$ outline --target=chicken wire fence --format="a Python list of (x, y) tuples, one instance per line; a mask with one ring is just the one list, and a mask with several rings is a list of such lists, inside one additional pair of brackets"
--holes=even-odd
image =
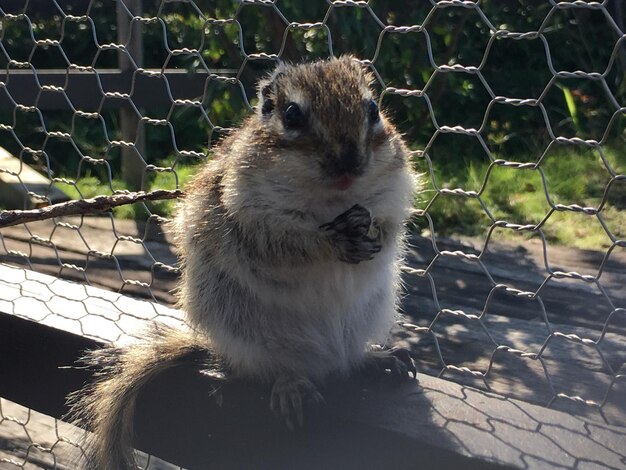
[[(422, 371), (516, 397), (623, 425), (626, 409), (624, 364), (626, 357), (626, 221), (622, 211), (626, 197), (624, 162), (626, 40), (622, 2), (515, 2), (429, 1), (408, 7), (401, 2), (329, 1), (303, 6), (298, 2), (261, 0), (227, 1), (22, 1), (0, 1), (0, 146), (0, 177), (4, 210), (37, 208), (68, 199), (131, 194), (130, 190), (178, 190), (198, 164), (210, 157), (212, 145), (254, 107), (254, 82), (281, 59), (295, 61), (353, 53), (373, 72), (381, 106), (389, 111), (409, 142), (416, 168), (423, 173), (424, 189), (418, 200), (405, 272), (404, 320), (394, 331), (395, 339), (411, 349)], [(178, 268), (165, 224), (171, 213), (171, 202), (156, 200), (123, 205), (104, 214), (63, 216), (1, 228), (0, 260), (27, 269), (1, 283), (24, 286), (20, 296), (0, 299), (5, 312), (46, 320), (49, 314), (66, 319), (81, 334), (102, 339), (99, 328), (86, 325), (100, 314), (79, 308), (80, 313), (56, 310), (51, 299), (63, 293), (29, 299), (30, 269), (171, 305)], [(57, 450), (72, 441), (63, 436), (61, 423), (54, 420), (54, 431), (39, 441), (28, 411), (7, 412), (13, 405), (5, 400), (0, 412), (0, 427), (18, 426), (26, 453), (1, 456), (1, 462), (23, 468), (38, 454), (51, 456), (47, 465), (55, 466)], [(592, 196), (583, 200), (562, 190), (551, 176), (579, 160), (592, 161), (596, 168), (587, 177)], [(123, 311), (124, 294), (105, 301), (120, 311), (115, 327), (121, 336), (134, 315)], [(463, 186), (447, 169), (454, 160), (465, 164)], [(590, 226), (595, 230), (582, 251), (573, 247)], [(526, 199), (516, 188), (533, 187), (540, 198)], [(495, 185), (504, 185), (504, 203), (491, 191)], [(565, 227), (573, 238), (557, 238)], [(164, 317), (156, 306), (151, 319)], [(471, 224), (475, 231), (463, 232), (463, 224)], [(586, 53), (568, 55), (577, 46)], [(512, 209), (503, 216), (502, 203)]]

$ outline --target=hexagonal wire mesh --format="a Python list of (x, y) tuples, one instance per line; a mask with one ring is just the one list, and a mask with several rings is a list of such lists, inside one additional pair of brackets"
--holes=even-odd
[[(1, 9), (0, 59), (3, 68), (1, 142), (16, 156), (2, 159), (0, 175), (5, 186), (18, 187), (21, 206), (44, 205), (59, 198), (59, 187), (74, 198), (127, 193), (127, 189), (179, 188), (197, 163), (209, 158), (214, 141), (253, 107), (255, 80), (279, 60), (313, 59), (348, 52), (356, 54), (375, 76), (381, 104), (389, 108), (412, 148), (416, 166), (424, 173), (424, 191), (419, 200), (406, 275), (405, 320), (395, 335), (413, 350), (424, 371), (573, 412), (595, 412), (624, 424), (625, 278), (623, 198), (626, 176), (611, 144), (624, 129), (624, 70), (626, 59), (623, 10), (620, 3), (576, 1), (494, 6), (489, 2), (431, 0), (411, 9), (389, 2), (339, 0), (307, 5), (267, 0), (221, 1), (162, 1), (151, 8), (136, 1), (52, 2), (8, 1)], [(164, 202), (141, 202), (100, 217), (74, 216), (24, 224), (0, 232), (2, 261), (170, 304), (178, 268), (162, 226), (172, 208)], [(598, 169), (588, 176), (595, 196), (584, 201), (561, 191), (552, 176), (581, 159), (592, 159)], [(55, 436), (42, 445), (28, 430), (29, 419), (11, 417), (0, 407), (0, 424), (15, 423), (25, 431), (27, 454), (0, 460), (23, 468), (34, 451), (55, 454), (55, 448), (66, 442), (55, 419)], [(560, 228), (573, 226), (573, 245), (580, 227), (595, 226), (597, 236), (585, 245), (597, 251), (582, 251), (553, 244)], [(583, 64), (565, 54), (574, 38), (589, 51)], [(451, 175), (448, 165), (462, 152), (464, 172), (475, 176), (463, 180)], [(524, 154), (506, 153), (509, 139), (522, 148), (532, 138), (542, 143)], [(592, 20), (604, 24), (592, 48), (584, 37)], [(467, 237), (447, 226), (456, 220), (479, 227)], [(515, 181), (534, 188), (540, 199), (525, 199)], [(3, 305), (19, 316), (21, 302), (4, 298)], [(48, 177), (43, 183), (30, 174), (32, 166)], [(504, 201), (490, 190), (504, 184)], [(539, 216), (530, 214), (531, 204), (540, 204)], [(501, 205), (511, 209), (503, 217)], [(562, 113), (553, 111), (558, 100)]]

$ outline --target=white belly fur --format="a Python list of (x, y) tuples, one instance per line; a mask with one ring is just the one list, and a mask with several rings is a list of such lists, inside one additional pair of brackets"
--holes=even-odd
[[(371, 260), (353, 264), (335, 260), (298, 266), (266, 267), (259, 273), (233, 259), (218, 269), (211, 260), (215, 253), (195, 253), (187, 259), (187, 282), (183, 284), (183, 296), (188, 317), (196, 327), (207, 332), (214, 342), (215, 348), (232, 365), (232, 369), (240, 374), (268, 379), (289, 372), (318, 380), (332, 373), (347, 374), (362, 358), (370, 342), (384, 342), (396, 316), (399, 263), (402, 247), (398, 240), (387, 240), (384, 249)], [(292, 203), (294, 209), (315, 215), (311, 229), (329, 221), (358, 202), (368, 208), (374, 218), (381, 216), (390, 223), (399, 226), (408, 215), (415, 183), (411, 174), (403, 170), (390, 179), (369, 181), (369, 188), (356, 186), (342, 196), (326, 200), (318, 194), (286, 201), (269, 201), (267, 207)], [(228, 193), (235, 199), (227, 205), (235, 208), (245, 206), (236, 193)], [(220, 276), (224, 274), (235, 280), (235, 289), (228, 289)], [(221, 306), (216, 305), (215, 298), (221, 299)], [(219, 258), (229, 257), (223, 251)]]
[[(278, 282), (265, 282), (240, 267), (237, 278), (247, 278), (245, 293), (251, 297), (245, 302), (234, 302), (235, 309), (217, 311), (212, 308), (217, 291), (224, 288), (212, 272), (197, 273), (194, 268), (208, 268), (207, 264), (191, 262), (188, 266), (190, 279), (204, 279), (203, 284), (189, 287), (198, 289), (193, 297), (195, 301), (186, 306), (188, 316), (196, 326), (207, 331), (214, 341), (216, 349), (228, 360), (235, 371), (248, 376), (272, 377), (286, 371), (319, 379), (331, 373), (346, 374), (362, 357), (369, 342), (383, 342), (396, 314), (396, 273), (393, 250), (389, 249), (378, 254), (373, 260), (355, 265), (339, 262), (327, 263), (300, 269), (291, 267), (282, 277), (280, 272), (273, 273)], [(245, 335), (232, 323), (246, 325)], [(241, 316), (241, 322), (232, 317)]]

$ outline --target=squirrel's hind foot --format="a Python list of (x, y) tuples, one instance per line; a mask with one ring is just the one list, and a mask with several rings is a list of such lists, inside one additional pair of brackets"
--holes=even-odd
[(404, 348), (393, 348), (385, 351), (370, 351), (366, 353), (365, 359), (362, 368), (366, 372), (371, 372), (379, 375), (388, 370), (393, 378), (400, 379), (405, 379), (411, 374), (415, 380), (417, 372), (415, 364), (408, 351)]
[(304, 377), (291, 375), (285, 375), (279, 377), (274, 383), (271, 393), (270, 404), (271, 410), (284, 421), (288, 428), (292, 430), (303, 425), (303, 407), (306, 402), (322, 402), (323, 398), (313, 383), (308, 379)]

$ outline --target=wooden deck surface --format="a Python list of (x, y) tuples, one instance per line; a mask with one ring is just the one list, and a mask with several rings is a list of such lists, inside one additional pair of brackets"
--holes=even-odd
[[(609, 387), (616, 374), (626, 371), (626, 249), (617, 247), (610, 254), (548, 245), (544, 259), (544, 244), (536, 238), (518, 243), (491, 240), (482, 254), (484, 239), (437, 239), (438, 258), (431, 239), (413, 236), (407, 263), (410, 268), (428, 271), (428, 275), (404, 275), (405, 290), (402, 306), (407, 322), (430, 330), (426, 333), (400, 327), (394, 329), (394, 341), (411, 348), (422, 372), (438, 375), (448, 364), (487, 375), (483, 377), (449, 368), (442, 375), (447, 378), (540, 404), (546, 404), (558, 393), (605, 404), (600, 413), (596, 406), (582, 406), (565, 398), (557, 398), (552, 407), (594, 415), (613, 424), (626, 424), (626, 380), (622, 377)], [(69, 219), (81, 230), (55, 226), (49, 221), (2, 229), (5, 249), (28, 253), (33, 269), (71, 279), (87, 280), (94, 285), (145, 297), (152, 297), (165, 304), (174, 304), (177, 275), (153, 264), (175, 265), (176, 257), (166, 235), (155, 225), (148, 226), (101, 217)], [(576, 275), (548, 279), (547, 264), (552, 272), (569, 272), (598, 278), (599, 282), (589, 282)], [(505, 351), (497, 346), (506, 346), (532, 355), (541, 352), (540, 360)], [(17, 256), (0, 256), (0, 261), (24, 265), (24, 259)], [(85, 254), (91, 250), (115, 254), (115, 260)], [(452, 254), (459, 251), (480, 256), (480, 261)], [(538, 293), (541, 301), (524, 295), (514, 295), (518, 291)], [(133, 282), (124, 284), (124, 279), (151, 284), (148, 289)], [(437, 304), (448, 313), (438, 314)], [(125, 237), (143, 239), (141, 244)], [(516, 290), (506, 292), (505, 286)]]

